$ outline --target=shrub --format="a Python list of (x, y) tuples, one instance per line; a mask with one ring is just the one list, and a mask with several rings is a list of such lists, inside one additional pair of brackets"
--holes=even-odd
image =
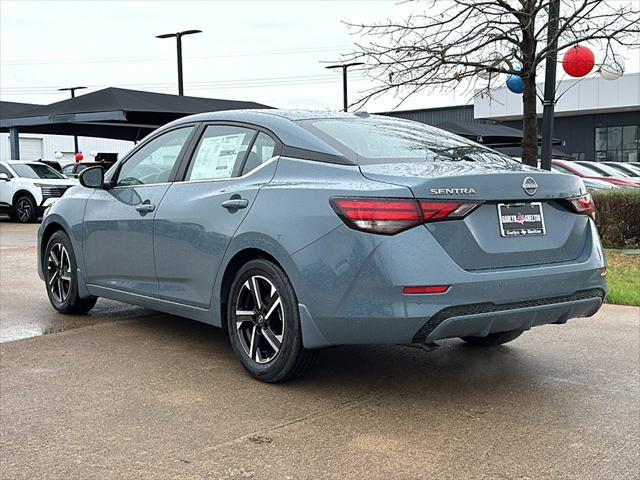
[(593, 193), (594, 200), (596, 207), (596, 222), (603, 244), (608, 247), (621, 248), (640, 248), (640, 188), (619, 188), (614, 190), (600, 191)]

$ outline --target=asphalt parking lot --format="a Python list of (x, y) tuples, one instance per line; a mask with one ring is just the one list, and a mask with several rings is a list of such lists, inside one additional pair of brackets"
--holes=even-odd
[(489, 351), (471, 348), (452, 340), (431, 353), (404, 346), (339, 347), (324, 351), (318, 368), (305, 378), (281, 385), (263, 385), (244, 374), (220, 330), (172, 316), (102, 300), (89, 316), (63, 317), (52, 312), (35, 269), (35, 225), (22, 226), (0, 220), (0, 461), (2, 479), (136, 479), (140, 478), (369, 479), (625, 479), (640, 478), (640, 308), (605, 306), (597, 316), (533, 330), (507, 346)]

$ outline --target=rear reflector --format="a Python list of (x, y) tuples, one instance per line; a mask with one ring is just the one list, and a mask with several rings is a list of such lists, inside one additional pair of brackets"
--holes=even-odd
[(436, 202), (424, 200), (383, 198), (351, 197), (353, 198), (332, 198), (331, 204), (335, 211), (350, 228), (372, 233), (392, 235), (424, 223), (446, 220), (453, 220), (463, 218), (476, 208), (480, 203), (455, 201), (447, 202)]
[(447, 292), (450, 286), (439, 285), (441, 286), (426, 286), (404, 287), (403, 290), (403, 294), (408, 295), (438, 294), (441, 294)]
[(568, 200), (571, 206), (576, 213), (581, 214), (588, 215), (594, 218), (595, 216), (595, 205), (592, 196), (589, 194), (587, 194), (582, 196), (571, 199)]

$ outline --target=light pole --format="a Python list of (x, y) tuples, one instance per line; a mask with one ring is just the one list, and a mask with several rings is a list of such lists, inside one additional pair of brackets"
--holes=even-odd
[[(82, 86), (75, 86), (77, 87), (73, 87), (59, 88), (58, 91), (69, 91), (71, 94), (71, 98), (75, 98), (75, 91), (78, 90), (82, 89), (86, 89), (88, 87)], [(77, 135), (74, 135), (74, 154), (77, 154), (79, 151), (78, 139)]]
[(549, 4), (549, 9), (547, 41), (549, 48), (549, 52), (546, 61), (545, 82), (544, 89), (543, 112), (541, 147), (541, 168), (550, 171), (552, 158), (552, 145), (555, 99), (557, 51), (558, 43), (557, 33), (559, 24), (559, 16), (560, 0), (552, 0)]
[(201, 33), (203, 32), (201, 30), (193, 29), (174, 33), (170, 33), (158, 35), (155, 37), (162, 39), (175, 37), (177, 45), (177, 58), (178, 80), (178, 94), (182, 96), (184, 93), (183, 80), (182, 57), (182, 37), (186, 35)]
[(347, 112), (348, 108), (347, 91), (347, 70), (349, 67), (363, 65), (365, 64), (362, 62), (354, 62), (346, 64), (342, 64), (332, 65), (324, 68), (331, 69), (337, 69), (341, 67), (343, 76), (343, 111)]

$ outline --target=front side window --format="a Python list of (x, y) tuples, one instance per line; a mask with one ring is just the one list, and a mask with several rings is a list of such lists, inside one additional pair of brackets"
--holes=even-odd
[(141, 185), (163, 183), (168, 182), (182, 150), (194, 127), (186, 127), (170, 131), (153, 139), (132, 155), (122, 166), (118, 175), (117, 186)]
[(0, 173), (4, 173), (9, 177), (7, 178), (12, 178), (13, 176), (10, 172), (4, 165), (0, 164)]
[(16, 164), (11, 165), (17, 176), (20, 177), (34, 179), (64, 179), (64, 176), (47, 165), (36, 163)]
[(300, 122), (301, 125), (331, 145), (348, 158), (355, 159), (359, 165), (382, 163), (433, 162), (469, 161), (521, 170), (521, 164), (503, 154), (466, 139), (421, 123), (375, 116), (369, 118), (329, 119), (308, 120)]
[(206, 128), (187, 171), (186, 180), (214, 180), (230, 178), (235, 175), (245, 157), (256, 132), (250, 129), (241, 127), (220, 125), (211, 125)]

